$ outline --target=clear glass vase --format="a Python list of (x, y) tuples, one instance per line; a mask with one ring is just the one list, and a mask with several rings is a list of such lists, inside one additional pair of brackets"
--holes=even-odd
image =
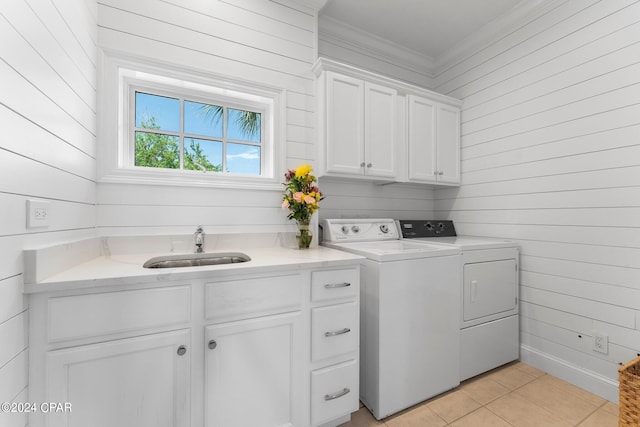
[(309, 222), (304, 222), (298, 221), (298, 231), (296, 237), (298, 244), (298, 249), (305, 249), (309, 248), (313, 237), (309, 226)]

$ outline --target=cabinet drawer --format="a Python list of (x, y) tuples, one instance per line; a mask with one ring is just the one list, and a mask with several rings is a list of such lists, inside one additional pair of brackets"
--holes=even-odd
[(312, 425), (316, 426), (358, 410), (359, 404), (358, 373), (358, 364), (356, 360), (350, 360), (350, 361), (337, 365), (314, 371), (311, 374), (311, 413)]
[(287, 312), (299, 309), (302, 298), (302, 289), (304, 282), (300, 274), (284, 275), (210, 283), (206, 283), (205, 294), (205, 311), (207, 320), (219, 322), (257, 317), (264, 315)]
[(48, 341), (53, 342), (129, 332), (190, 322), (191, 290), (189, 286), (173, 287), (102, 293), (50, 298), (48, 302)]
[(335, 299), (352, 298), (356, 296), (359, 288), (359, 270), (356, 268), (352, 269), (331, 270), (323, 271), (314, 271), (311, 275), (311, 299), (315, 302)]
[(357, 350), (359, 342), (359, 316), (358, 305), (355, 301), (349, 303), (334, 305), (312, 309), (312, 360), (315, 361)]

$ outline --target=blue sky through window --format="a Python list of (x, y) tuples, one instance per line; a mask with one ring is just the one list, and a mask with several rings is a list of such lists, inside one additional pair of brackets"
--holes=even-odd
[(190, 134), (194, 134), (217, 138), (222, 138), (222, 107), (193, 102), (189, 101), (185, 101), (184, 106), (184, 132)]
[(178, 99), (136, 92), (136, 127), (142, 127), (143, 122), (150, 126), (152, 117), (159, 129), (174, 132), (180, 132), (180, 100)]

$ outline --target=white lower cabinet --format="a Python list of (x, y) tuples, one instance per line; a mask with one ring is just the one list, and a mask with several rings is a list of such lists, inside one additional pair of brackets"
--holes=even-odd
[(349, 420), (347, 415), (359, 409), (359, 360), (360, 326), (359, 296), (360, 284), (359, 268), (313, 271), (311, 275), (311, 426), (334, 426)]
[(300, 354), (302, 317), (300, 311), (296, 312), (210, 326), (206, 327), (206, 339), (207, 343), (205, 375), (206, 381), (205, 395), (206, 426), (242, 427), (251, 426), (272, 427), (301, 425), (300, 406), (296, 404), (302, 391), (300, 381), (302, 375)]
[(350, 360), (337, 365), (316, 370), (311, 373), (311, 411), (312, 425), (316, 426), (328, 421), (349, 413), (353, 412), (358, 409), (359, 403), (358, 383), (359, 379), (358, 374), (358, 360)]
[(49, 427), (114, 427), (190, 427), (190, 330), (180, 330), (173, 332), (161, 333), (51, 351), (46, 354), (47, 402), (71, 404), (71, 410), (54, 413), (47, 417)]
[(350, 413), (358, 410), (359, 333), (359, 264), (339, 269), (297, 270), (264, 274), (242, 274), (226, 279), (199, 279), (187, 284), (178, 283), (129, 285), (125, 291), (119, 286), (31, 294), (29, 301), (29, 346), (29, 402), (69, 403), (72, 410), (46, 413), (39, 411), (29, 414), (29, 427), (312, 427), (334, 427), (348, 420)]

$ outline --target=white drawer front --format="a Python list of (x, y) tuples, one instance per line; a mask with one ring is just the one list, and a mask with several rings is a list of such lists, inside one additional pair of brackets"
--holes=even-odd
[(50, 298), (48, 302), (48, 338), (50, 342), (101, 336), (128, 332), (189, 322), (191, 314), (191, 288), (187, 286), (148, 289)]
[(351, 298), (356, 296), (359, 288), (359, 268), (332, 270), (322, 271), (316, 271), (312, 272), (311, 279), (312, 286), (311, 291), (311, 297), (312, 301), (323, 301), (337, 299)]
[(358, 364), (356, 360), (351, 360), (344, 363), (311, 372), (311, 414), (312, 424), (315, 426), (348, 414), (358, 410), (359, 405), (358, 372)]
[(357, 350), (359, 339), (359, 316), (358, 305), (355, 301), (347, 303), (317, 308), (312, 309), (312, 359), (315, 361)]
[(302, 299), (302, 288), (305, 284), (301, 275), (293, 274), (251, 279), (246, 279), (212, 283), (206, 283), (205, 300), (205, 311), (207, 320), (212, 320), (216, 322), (221, 322), (246, 318), (251, 318), (269, 314), (282, 313), (299, 309)]

